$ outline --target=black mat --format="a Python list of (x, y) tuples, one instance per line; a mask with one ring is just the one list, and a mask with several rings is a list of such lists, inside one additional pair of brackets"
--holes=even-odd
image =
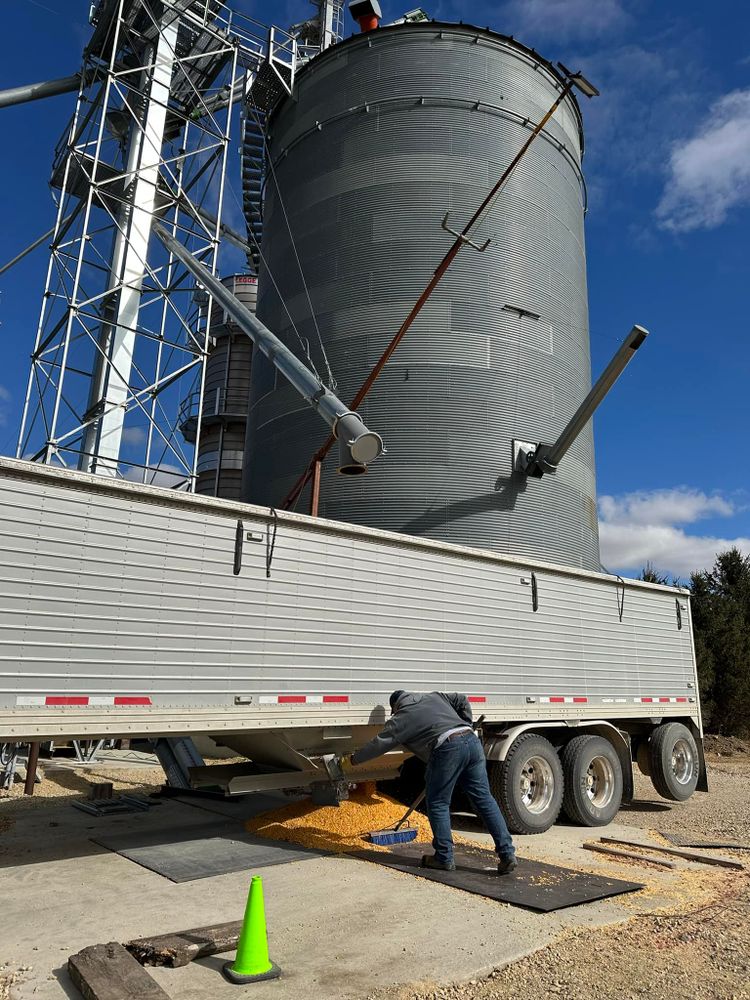
[(293, 844), (259, 838), (244, 832), (240, 824), (218, 820), (214, 822), (179, 828), (171, 827), (119, 834), (103, 835), (91, 838), (93, 842), (114, 852), (174, 882), (184, 882), (239, 871), (253, 872), (260, 868), (323, 856), (322, 853)]
[(390, 853), (370, 851), (358, 852), (357, 857), (397, 870), (492, 899), (536, 911), (547, 912), (642, 889), (642, 884), (603, 877), (526, 859), (518, 858), (518, 868), (510, 875), (498, 876), (496, 872), (497, 858), (492, 852), (460, 848), (455, 850), (456, 872), (437, 871), (419, 867), (423, 845), (400, 845)]
[(750, 850), (750, 844), (744, 844), (725, 841), (715, 840), (696, 839), (669, 832), (660, 832), (660, 835), (677, 847), (712, 849), (725, 849), (745, 851)]

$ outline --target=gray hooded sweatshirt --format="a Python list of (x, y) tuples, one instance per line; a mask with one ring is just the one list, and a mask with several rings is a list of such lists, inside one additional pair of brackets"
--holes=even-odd
[(462, 726), (470, 726), (472, 722), (472, 709), (464, 694), (435, 692), (424, 694), (404, 692), (395, 704), (393, 714), (379, 734), (351, 756), (353, 764), (361, 764), (402, 746), (424, 761), (428, 760), (438, 738), (444, 733)]

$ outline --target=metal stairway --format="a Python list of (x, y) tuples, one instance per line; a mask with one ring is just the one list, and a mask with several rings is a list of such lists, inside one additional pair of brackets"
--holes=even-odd
[(254, 273), (258, 274), (263, 228), (263, 217), (262, 208), (265, 171), (265, 130), (269, 113), (282, 96), (291, 94), (294, 84), (298, 55), (297, 39), (291, 34), (273, 26), (269, 30), (266, 56), (251, 73), (251, 80), (244, 109), (241, 160), (243, 196), (243, 207), (251, 250), (247, 260)]
[(265, 139), (266, 113), (253, 104), (252, 89), (244, 113), (241, 157), (243, 204), (243, 208), (251, 249), (248, 261), (252, 271), (257, 274), (259, 269), (260, 257), (259, 249), (262, 241), (263, 227), (262, 205), (265, 168)]

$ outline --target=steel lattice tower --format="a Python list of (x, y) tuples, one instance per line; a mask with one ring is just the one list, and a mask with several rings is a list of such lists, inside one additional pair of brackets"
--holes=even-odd
[(55, 155), (50, 185), (57, 196), (57, 216), (18, 449), (19, 456), (93, 472), (151, 482), (157, 477), (190, 486), (195, 476), (193, 449), (185, 449), (177, 430), (177, 410), (186, 387), (203, 368), (211, 303), (151, 235), (152, 218), (159, 217), (183, 243), (215, 270), (233, 101), (245, 72), (238, 57), (262, 51), (262, 42), (236, 35), (228, 10), (220, 3), (141, 0), (102, 0), (92, 12), (93, 35), (84, 53), (76, 111)]

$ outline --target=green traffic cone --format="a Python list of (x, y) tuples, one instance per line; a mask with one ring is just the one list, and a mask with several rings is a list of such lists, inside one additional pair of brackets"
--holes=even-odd
[(265, 918), (262, 878), (255, 875), (252, 879), (237, 948), (235, 960), (224, 964), (223, 969), (225, 977), (232, 983), (243, 984), (274, 979), (280, 976), (282, 970), (269, 959)]

